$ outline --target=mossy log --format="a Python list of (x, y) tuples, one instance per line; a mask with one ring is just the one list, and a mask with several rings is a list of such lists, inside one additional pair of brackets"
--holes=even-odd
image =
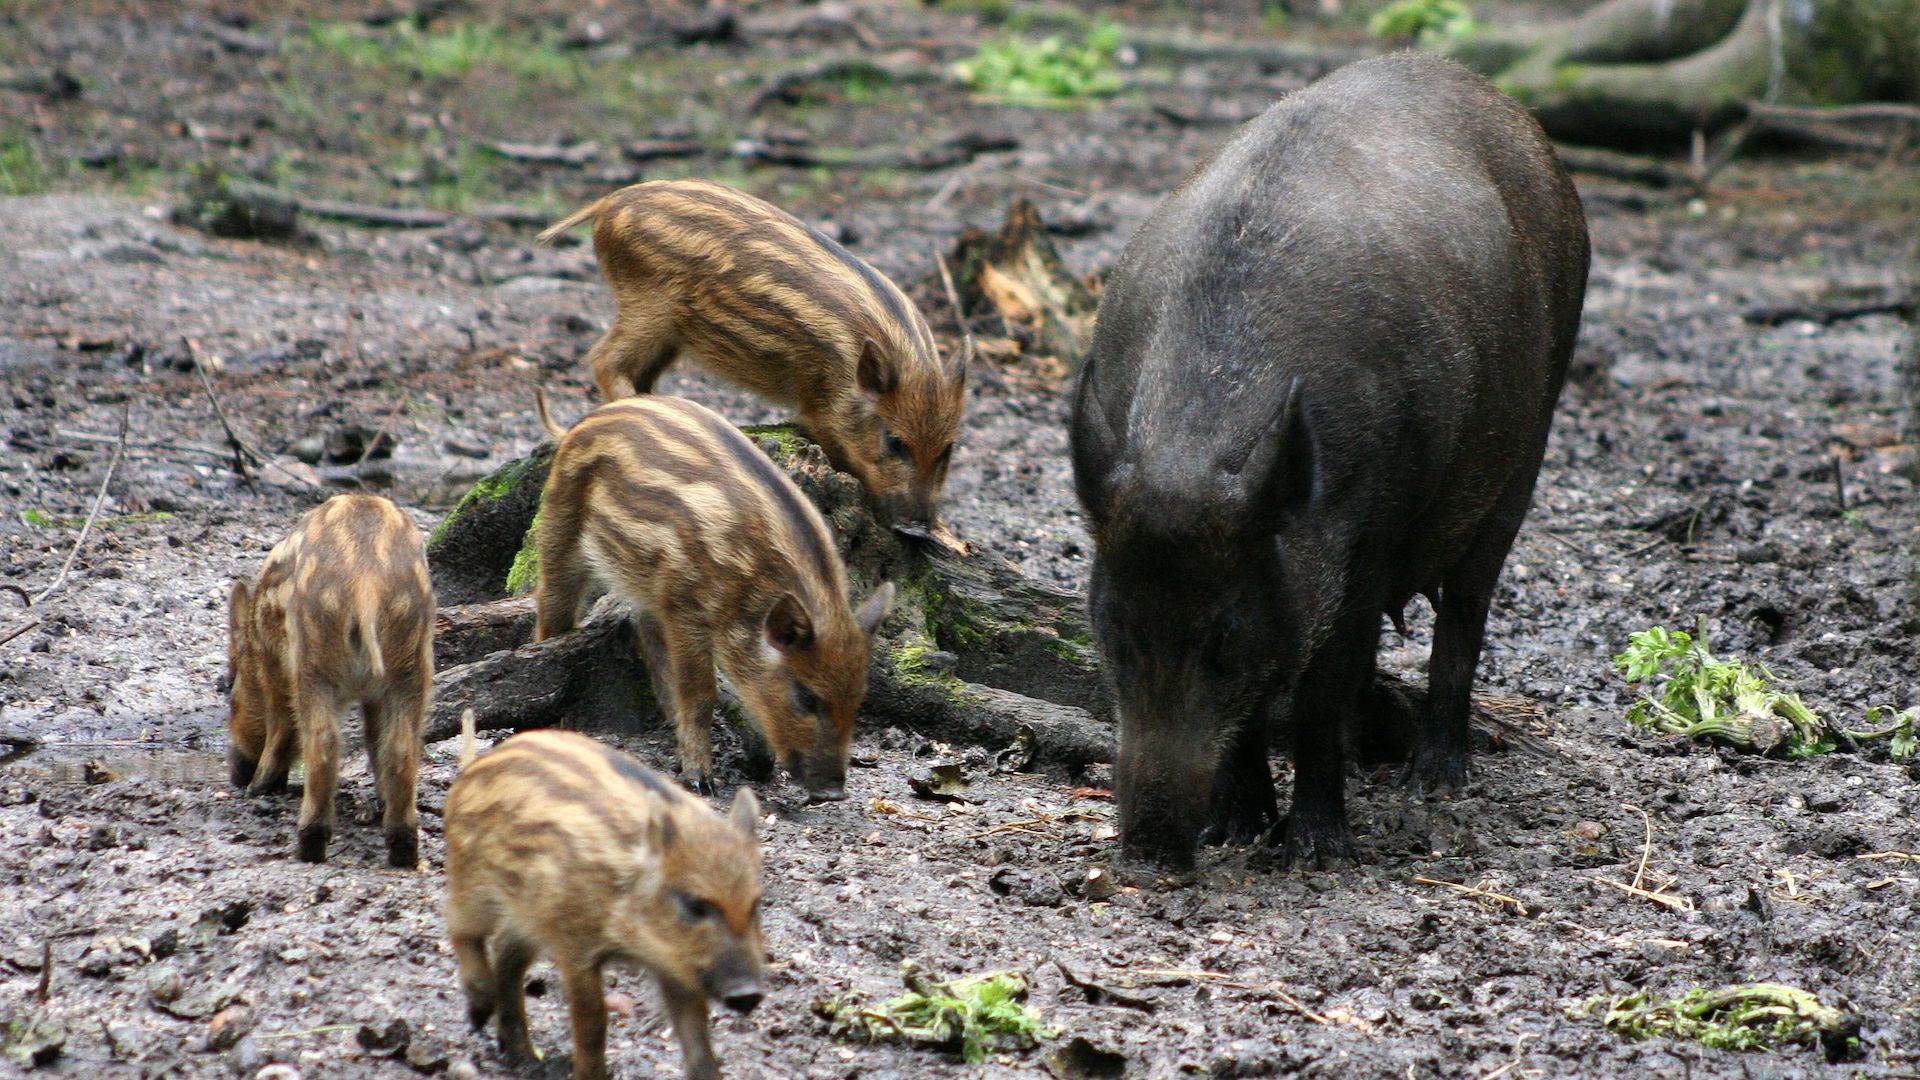
[(1569, 23), (1522, 35), (1487, 31), (1448, 46), (1453, 56), (1492, 75), (1503, 89), (1531, 108), (1555, 139), (1625, 145), (1668, 145), (1748, 118), (1752, 102), (1848, 103), (1875, 99), (1920, 101), (1920, 0), (1815, 0), (1807, 5), (1780, 0), (1610, 0)]
[[(788, 471), (834, 529), (856, 596), (889, 579), (900, 589), (876, 647), (863, 723), (899, 726), (942, 741), (1006, 745), (1025, 727), (1034, 733), (1040, 761), (1072, 767), (1112, 758), (1111, 705), (1077, 597), (1030, 582), (1011, 563), (990, 554), (957, 555), (935, 545), (917, 545), (882, 526), (867, 512), (857, 481), (832, 469), (821, 451), (786, 425), (744, 428), (761, 449)], [(441, 669), (427, 737), (441, 739), (457, 731), (460, 710), (473, 706), (481, 727), (514, 729), (548, 726), (631, 732), (660, 720), (629, 625), (617, 609), (604, 603), (581, 629), (546, 642), (530, 644), (535, 613), (528, 598), (508, 599), (509, 579), (524, 575), (541, 488), (553, 450), (545, 446), (477, 483), (435, 533), (427, 548), (437, 590), (454, 604), (441, 609), (436, 653)]]

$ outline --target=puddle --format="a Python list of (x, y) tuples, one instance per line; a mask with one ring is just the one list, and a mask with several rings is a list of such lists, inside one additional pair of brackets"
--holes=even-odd
[(0, 780), (82, 785), (136, 777), (164, 782), (198, 785), (226, 784), (227, 764), (224, 753), (154, 747), (126, 742), (47, 743), (36, 747), (14, 747), (9, 753), (0, 753)]

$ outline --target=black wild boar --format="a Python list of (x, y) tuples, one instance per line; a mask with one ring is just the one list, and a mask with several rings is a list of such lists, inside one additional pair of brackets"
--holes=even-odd
[(720, 1076), (709, 1038), (708, 998), (744, 1014), (763, 996), (764, 957), (760, 923), (760, 854), (755, 830), (759, 804), (750, 790), (739, 789), (726, 818), (632, 758), (581, 734), (550, 730), (522, 733), (474, 760), (471, 711), (463, 715), (463, 769), (448, 793), (445, 810), (448, 930), (475, 1030), (496, 1016), (501, 1053), (517, 1063), (533, 1061), (524, 1000), (525, 971), (542, 950), (555, 962), (566, 994), (572, 1029), (572, 1080), (604, 1078), (607, 1016), (602, 969), (609, 962), (638, 966), (657, 977), (689, 1079), (707, 1080)]
[(936, 516), (964, 403), (966, 357), (942, 360), (923, 315), (889, 279), (830, 239), (770, 203), (727, 186), (703, 180), (662, 180), (625, 187), (575, 212), (540, 234), (545, 243), (581, 223), (592, 222), (596, 253), (618, 305), (615, 321), (587, 357), (604, 402), (651, 392), (656, 380), (684, 350), (716, 373), (774, 402), (797, 407), (800, 424), (839, 468), (859, 478), (880, 514), (912, 535), (947, 537)]
[(631, 607), (661, 708), (676, 721), (681, 768), (695, 788), (710, 791), (716, 666), (733, 685), (776, 759), (815, 800), (842, 799), (854, 721), (867, 690), (872, 635), (888, 612), (895, 588), (884, 582), (855, 611), (849, 605), (844, 565), (823, 518), (788, 475), (722, 417), (692, 401), (659, 395), (629, 397), (600, 407), (565, 432), (551, 423), (543, 394), (538, 397), (540, 417), (558, 444), (538, 515), (537, 641), (571, 630), (589, 587), (601, 583)]
[(1539, 125), (1489, 83), (1449, 61), (1408, 53), (1356, 63), (1275, 104), (1200, 165), (1137, 231), (1110, 277), (1073, 409), (1072, 448), (1076, 485), (1096, 547), (1089, 601), (1097, 641), (1115, 678), (1121, 719), (1115, 784), (1128, 854), (1186, 866), (1202, 833), (1243, 841), (1279, 818), (1266, 752), (1270, 732), (1291, 721), (1296, 779), (1283, 856), (1318, 863), (1352, 854), (1343, 793), (1347, 730), (1373, 674), (1382, 613), (1396, 619), (1416, 593), (1437, 609), (1428, 712), (1417, 720), (1409, 775), (1416, 792), (1454, 788), (1468, 777), (1468, 697), (1495, 582), (1528, 505), (1580, 317), (1589, 258), (1584, 218), (1575, 192)]
[(435, 606), (420, 532), (394, 504), (378, 495), (337, 495), (307, 514), (293, 533), (274, 547), (253, 582), (236, 582), (231, 593), (229, 662), (231, 687), (229, 756), (232, 780), (254, 794), (283, 789), (294, 760), (304, 758), (307, 778), (298, 823), (298, 855), (304, 861), (323, 862), (332, 832), (340, 746), (338, 714), (357, 702), (364, 714), (367, 752), (377, 784), (389, 861), (396, 868), (417, 866), (416, 783), (424, 715), (431, 690)]

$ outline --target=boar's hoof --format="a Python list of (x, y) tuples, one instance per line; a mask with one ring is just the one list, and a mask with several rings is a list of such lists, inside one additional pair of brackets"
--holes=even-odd
[(331, 830), (324, 826), (314, 825), (300, 829), (298, 835), (298, 858), (302, 861), (313, 863), (320, 863), (325, 861), (327, 849), (330, 842)]
[(391, 830), (386, 837), (389, 867), (414, 870), (418, 865), (418, 841), (417, 830), (412, 828)]
[(712, 776), (709, 772), (683, 774), (683, 782), (688, 789), (697, 795), (710, 798), (718, 793)]
[(1355, 857), (1349, 832), (1344, 825), (1323, 824), (1317, 827), (1311, 822), (1303, 822), (1298, 815), (1290, 816), (1278, 833), (1281, 865), (1286, 868), (1334, 869), (1355, 862)]
[(842, 801), (846, 799), (846, 791), (843, 782), (834, 782), (826, 784), (807, 788), (807, 803), (814, 804)]
[(730, 1009), (743, 1015), (752, 1012), (762, 999), (763, 995), (760, 991), (755, 990), (729, 994), (723, 997), (723, 1003)]
[(230, 782), (236, 788), (247, 789), (258, 765), (257, 759), (248, 757), (230, 748), (228, 756), (230, 771)]
[(468, 1017), (472, 1031), (478, 1033), (484, 1031), (492, 1015), (493, 1009), (492, 1003), (482, 1004), (470, 1002), (468, 1012)]
[(1407, 788), (1417, 802), (1433, 796), (1443, 796), (1464, 788), (1468, 783), (1469, 771), (1466, 753), (1429, 753), (1416, 746), (1412, 759), (1403, 773), (1400, 783)]

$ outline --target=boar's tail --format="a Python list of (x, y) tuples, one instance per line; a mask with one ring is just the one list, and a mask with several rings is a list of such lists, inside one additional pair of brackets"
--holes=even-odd
[(581, 208), (537, 234), (537, 242), (544, 245), (550, 245), (559, 237), (576, 226), (597, 218), (607, 201), (603, 198)]
[(386, 670), (379, 638), (379, 598), (370, 590), (361, 590), (356, 598), (355, 629), (367, 662), (369, 679), (380, 680), (386, 676)]
[(472, 707), (464, 708), (460, 717), (461, 734), (462, 740), (459, 761), (460, 768), (464, 769), (476, 755), (476, 716)]
[(557, 443), (565, 436), (567, 430), (560, 427), (551, 419), (544, 387), (536, 387), (536, 404), (538, 417), (551, 438)]

